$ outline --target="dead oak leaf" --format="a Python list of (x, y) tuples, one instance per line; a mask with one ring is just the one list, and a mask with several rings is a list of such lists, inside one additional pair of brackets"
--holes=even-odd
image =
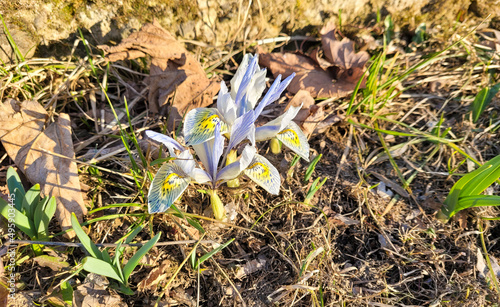
[(343, 79), (335, 80), (335, 75), (328, 70), (322, 68), (309, 57), (303, 55), (290, 53), (268, 53), (259, 55), (259, 64), (270, 69), (275, 78), (280, 74), (285, 78), (295, 72), (296, 76), (292, 80), (287, 90), (295, 95), (300, 90), (305, 90), (310, 92), (313, 98), (340, 98), (349, 95), (354, 89), (356, 84)]
[(158, 21), (144, 25), (138, 32), (133, 33), (119, 45), (113, 47), (105, 46), (98, 46), (107, 53), (106, 60), (115, 61), (143, 57), (147, 55), (151, 56), (150, 75), (144, 80), (149, 86), (149, 107), (152, 112), (156, 113), (164, 110), (164, 106), (172, 99), (169, 111), (169, 127), (173, 128), (175, 120), (181, 119), (184, 114), (191, 109), (210, 105), (213, 101), (213, 96), (219, 91), (219, 83), (208, 79), (203, 69), (197, 60), (167, 31), (160, 26)]
[[(20, 102), (10, 99), (0, 105), (0, 121), (2, 125), (0, 129), (0, 139), (7, 153), (32, 184), (39, 183), (43, 195), (54, 196), (57, 202), (56, 217), (63, 229), (71, 228), (71, 215), (73, 211), (81, 222), (87, 211), (84, 205), (83, 196), (81, 192), (80, 185), (76, 163), (70, 159), (75, 157), (71, 135), (70, 119), (67, 114), (61, 113), (58, 119), (43, 130), (47, 115), (44, 109), (39, 103), (32, 101)], [(73, 233), (67, 235), (73, 237)]]
[(318, 49), (315, 50), (308, 56), (290, 53), (280, 53), (262, 54), (259, 61), (261, 65), (269, 68), (273, 74), (275, 78), (281, 73), (285, 78), (295, 72), (296, 76), (289, 85), (288, 90), (293, 93), (297, 93), (301, 89), (309, 91), (314, 98), (340, 98), (349, 95), (354, 89), (358, 81), (363, 78), (361, 87), (364, 87), (365, 79), (364, 75), (366, 63), (370, 57), (368, 53), (364, 51), (355, 53), (354, 48), (354, 43), (346, 37), (339, 42), (335, 36), (335, 29), (330, 23), (321, 30), (322, 38), (322, 48), (326, 60), (320, 57), (320, 53)]
[(354, 50), (354, 42), (345, 37), (340, 41), (337, 40), (335, 36), (336, 29), (333, 23), (329, 23), (323, 27), (321, 31), (320, 31), (324, 55), (331, 64), (337, 66), (338, 70), (336, 80), (345, 80), (355, 84), (362, 76), (364, 72), (366, 63), (370, 57), (368, 53), (364, 51), (356, 53)]

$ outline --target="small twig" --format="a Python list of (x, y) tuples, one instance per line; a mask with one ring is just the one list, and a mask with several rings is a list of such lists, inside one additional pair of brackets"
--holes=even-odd
[[(16, 245), (27, 244), (35, 244), (56, 246), (77, 247), (84, 247), (84, 245), (80, 243), (68, 242), (51, 242), (43, 241), (21, 240), (13, 240), (13, 241), (5, 243), (4, 246)], [(165, 246), (186, 244), (190, 244), (198, 242), (198, 240), (180, 240), (182, 241), (159, 242), (153, 246)], [(109, 243), (96, 243), (95, 245), (99, 247), (117, 247), (119, 244)], [(122, 247), (142, 247), (146, 243), (130, 243), (128, 244), (121, 244)], [(212, 244), (217, 242), (210, 240), (204, 240), (199, 243), (206, 244)]]

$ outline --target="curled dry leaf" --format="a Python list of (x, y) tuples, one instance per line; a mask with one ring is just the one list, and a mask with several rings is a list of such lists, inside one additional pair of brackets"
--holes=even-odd
[[(259, 61), (261, 65), (269, 68), (276, 78), (280, 73), (284, 78), (295, 72), (296, 76), (289, 85), (288, 90), (294, 94), (301, 90), (308, 90), (314, 98), (340, 98), (349, 95), (354, 89), (358, 81), (362, 78), (365, 71), (365, 65), (369, 58), (369, 54), (365, 51), (356, 53), (354, 50), (354, 43), (347, 38), (339, 42), (335, 37), (335, 29), (328, 25), (321, 30), (323, 50), (326, 60), (321, 58), (318, 50), (314, 50), (309, 56), (293, 53), (265, 53), (260, 56)], [(364, 79), (361, 85), (364, 88)]]
[[(37, 102), (33, 101), (21, 102), (9, 99), (0, 105), (0, 139), (8, 155), (33, 184), (39, 183), (43, 195), (55, 196), (57, 201), (56, 217), (63, 229), (71, 228), (71, 213), (74, 212), (80, 221), (87, 212), (82, 196), (76, 163), (70, 159), (75, 157), (71, 135), (70, 119), (67, 114), (61, 113), (57, 121), (51, 124), (44, 130), (43, 129), (47, 116), (45, 109)], [(68, 234), (69, 238), (74, 236), (73, 232)]]
[(314, 134), (325, 132), (330, 126), (343, 120), (343, 116), (338, 116), (333, 114), (328, 116), (325, 112), (322, 106), (315, 105), (314, 99), (308, 91), (304, 90), (299, 90), (295, 96), (290, 101), (285, 109), (286, 111), (291, 106), (296, 107), (302, 105), (302, 109), (298, 113), (294, 119), (295, 122), (300, 125), (304, 133), (308, 136)]
[(106, 60), (115, 61), (143, 57), (147, 55), (151, 56), (150, 76), (144, 81), (150, 86), (148, 99), (150, 110), (155, 113), (162, 111), (164, 106), (172, 99), (169, 111), (169, 128), (173, 128), (176, 120), (180, 120), (185, 113), (191, 109), (208, 106), (213, 102), (213, 97), (219, 90), (218, 82), (210, 81), (197, 60), (167, 31), (155, 21), (143, 26), (140, 31), (133, 33), (121, 43), (115, 47), (99, 46), (106, 54)]

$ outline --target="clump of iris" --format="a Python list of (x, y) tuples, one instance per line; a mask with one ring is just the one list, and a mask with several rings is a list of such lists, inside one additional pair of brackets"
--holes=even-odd
[[(260, 127), (255, 127), (255, 122), (265, 108), (279, 98), (294, 76), (293, 74), (281, 82), (281, 76), (277, 77), (262, 99), (257, 103), (264, 91), (266, 70), (258, 67), (258, 55), (246, 54), (231, 82), (231, 92), (222, 81), (216, 108), (196, 108), (187, 113), (184, 122), (183, 131), (186, 147), (170, 137), (150, 130), (145, 132), (148, 137), (165, 145), (173, 159), (162, 166), (151, 184), (148, 196), (148, 213), (164, 212), (179, 198), (191, 182), (208, 184), (212, 208), (216, 219), (223, 220), (226, 214), (223, 204), (217, 194), (217, 188), (226, 181), (232, 186), (237, 186), (236, 178), (244, 174), (268, 192), (275, 195), (279, 194), (281, 182), (278, 171), (267, 159), (257, 153), (255, 142), (276, 139), (304, 159), (309, 160), (309, 145), (306, 137), (298, 125), (292, 121), (302, 106), (291, 107), (283, 114)], [(202, 166), (198, 164), (187, 146), (191, 146)]]

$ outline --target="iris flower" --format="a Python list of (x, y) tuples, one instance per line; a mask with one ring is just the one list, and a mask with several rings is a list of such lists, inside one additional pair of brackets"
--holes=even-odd
[[(198, 167), (189, 149), (183, 146), (170, 137), (150, 130), (146, 131), (146, 135), (150, 138), (165, 145), (173, 158), (173, 163), (165, 163), (159, 170), (151, 184), (148, 196), (148, 209), (149, 213), (165, 212), (182, 194), (191, 181), (203, 184), (207, 182), (210, 186), (209, 194), (211, 195), (212, 204), (216, 218), (220, 220), (224, 218), (224, 209), (218, 197), (214, 192), (221, 183), (238, 177), (242, 172), (259, 185), (272, 194), (279, 194), (280, 178), (278, 171), (263, 157), (257, 154), (254, 146), (248, 145), (244, 148), (238, 160), (222, 168), (218, 167), (224, 149), (224, 138), (221, 133), (221, 123), (216, 123), (214, 131), (214, 137), (210, 140), (200, 144), (193, 145), (194, 151), (205, 169)], [(214, 197), (216, 202), (219, 202), (218, 207), (214, 205)]]
[(213, 139), (216, 125), (220, 125), (221, 133), (226, 134), (230, 140), (226, 150), (226, 154), (247, 138), (253, 145), (257, 141), (264, 141), (275, 137), (285, 145), (304, 159), (309, 161), (309, 146), (306, 137), (298, 125), (292, 121), (302, 106), (291, 107), (282, 115), (261, 127), (255, 128), (255, 122), (265, 107), (277, 100), (291, 81), (295, 73), (281, 82), (281, 74), (277, 77), (261, 101), (257, 103), (265, 88), (265, 69), (260, 69), (257, 63), (258, 55), (252, 56), (247, 53), (231, 82), (231, 93), (222, 81), (217, 101), (217, 108), (197, 108), (188, 112), (185, 119), (183, 132), (187, 145), (198, 145)]

